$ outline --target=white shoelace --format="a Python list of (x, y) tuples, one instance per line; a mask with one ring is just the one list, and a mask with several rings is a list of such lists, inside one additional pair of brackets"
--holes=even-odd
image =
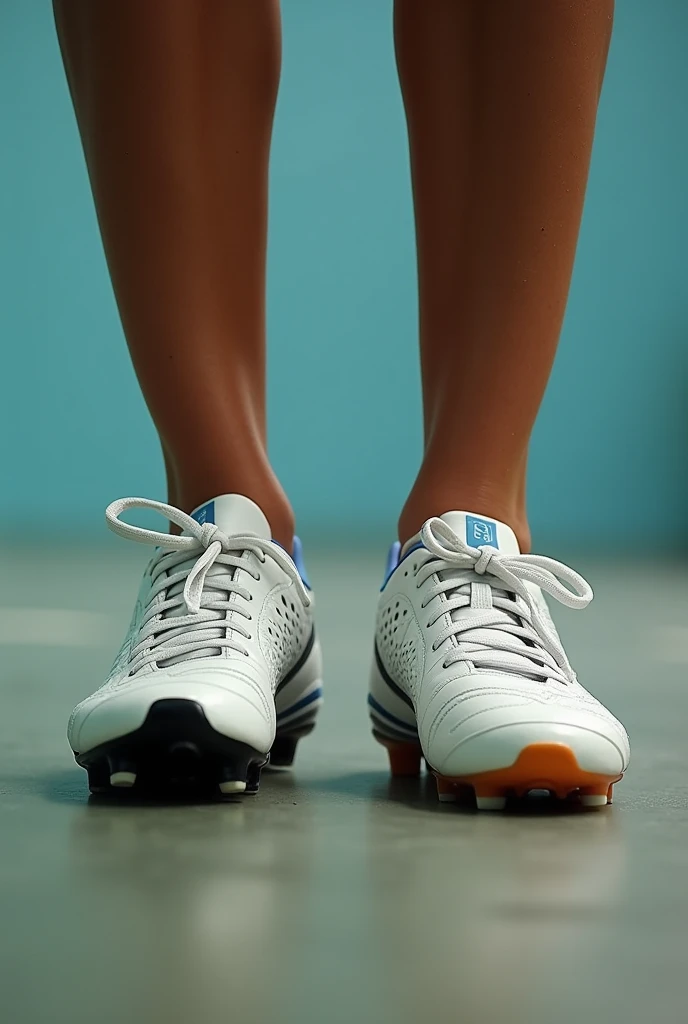
[[(169, 553), (161, 552), (152, 570), (152, 587), (140, 626), (136, 644), (131, 651), (128, 672), (132, 675), (148, 664), (192, 657), (209, 657), (222, 648), (235, 650), (247, 656), (249, 652), (243, 644), (228, 633), (251, 639), (251, 634), (237, 619), (237, 615), (250, 622), (252, 615), (240, 602), (231, 599), (234, 594), (249, 603), (253, 598), (249, 590), (236, 581), (236, 569), (243, 569), (258, 581), (261, 577), (244, 553), (251, 552), (263, 564), (269, 556), (293, 582), (304, 608), (312, 601), (291, 558), (274, 542), (249, 534), (227, 536), (214, 524), (199, 525), (191, 516), (168, 504), (141, 498), (124, 498), (111, 503), (106, 510), (107, 526), (125, 539), (158, 546)], [(153, 510), (184, 530), (187, 535), (166, 534), (131, 525), (119, 519), (124, 512), (133, 508)], [(211, 567), (227, 567), (227, 571), (209, 574)], [(154, 598), (165, 592), (165, 600), (154, 604)], [(233, 613), (231, 621), (227, 621), (228, 612)]]
[(430, 587), (421, 607), (424, 607), (441, 594), (448, 594), (447, 599), (437, 603), (437, 615), (427, 623), (429, 627), (446, 613), (471, 606), (471, 583), (476, 581), (476, 576), (502, 592), (502, 597), (493, 592), (492, 608), (463, 617), (457, 617), (440, 632), (433, 645), (435, 651), (452, 636), (459, 644), (448, 653), (443, 666), (462, 661), (471, 662), (478, 668), (520, 674), (517, 662), (531, 666), (525, 673), (545, 680), (552, 679), (562, 682), (575, 682), (576, 678), (557, 635), (541, 614), (525, 582), (535, 584), (564, 605), (577, 609), (587, 606), (593, 597), (592, 589), (582, 576), (564, 564), (544, 556), (524, 554), (506, 555), (491, 547), (471, 548), (440, 518), (431, 518), (421, 529), (420, 538), (424, 546), (435, 558), (421, 564), (416, 571), (418, 589), (434, 574), (450, 570), (450, 576)]

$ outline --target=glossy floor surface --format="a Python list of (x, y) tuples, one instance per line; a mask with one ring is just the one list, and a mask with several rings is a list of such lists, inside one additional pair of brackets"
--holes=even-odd
[(88, 802), (84, 774), (71, 760), (64, 731), (71, 706), (98, 685), (127, 625), (145, 553), (116, 542), (99, 550), (0, 548), (0, 1020), (13, 1024), (180, 1022), (256, 1024), (457, 1021), (467, 1024), (606, 1022), (678, 1024), (688, 1018), (688, 574), (684, 567), (576, 562), (598, 594), (587, 613), (554, 612), (579, 675), (627, 724), (633, 744), (633, 764), (610, 809), (590, 813), (529, 811), (494, 817), (439, 804), (427, 780), (390, 783), (384, 753), (369, 737), (364, 696), (380, 560), (334, 555), (311, 558), (326, 665), (327, 705), (318, 731), (301, 745), (294, 774), (264, 774), (260, 795), (240, 803), (194, 806), (131, 806)]

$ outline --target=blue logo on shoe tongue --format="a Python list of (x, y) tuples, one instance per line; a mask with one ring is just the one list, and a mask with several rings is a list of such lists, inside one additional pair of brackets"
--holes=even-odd
[(210, 501), (192, 513), (192, 518), (202, 526), (207, 523), (211, 524), (215, 524), (215, 508), (214, 501)]
[(495, 522), (488, 520), (480, 519), (466, 515), (466, 542), (470, 547), (489, 546), (498, 549), (497, 526)]

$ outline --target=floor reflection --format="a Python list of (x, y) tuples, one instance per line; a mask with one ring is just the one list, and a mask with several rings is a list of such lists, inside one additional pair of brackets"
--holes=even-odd
[[(553, 815), (541, 810), (515, 817), (456, 812), (455, 808), (438, 805), (431, 834), (423, 829), (423, 812), (414, 814), (413, 828), (403, 815), (381, 816), (371, 808), (368, 825), (369, 866), (373, 899), (371, 914), (392, 1020), (413, 1023), (431, 1012), (441, 1018), (486, 1024), (508, 1022), (537, 1024), (568, 1019), (560, 1004), (566, 992), (603, 966), (606, 925), (623, 899), (626, 871), (624, 835), (620, 820), (611, 808), (598, 813)], [(430, 783), (390, 783), (392, 800), (422, 809), (432, 795)]]
[(298, 785), (289, 777), (267, 777), (258, 800), (195, 806), (130, 807), (95, 802), (75, 815), (71, 836), (71, 859), (85, 889), (84, 926), (98, 933), (98, 922), (108, 920), (106, 946), (110, 972), (136, 993), (137, 1020), (226, 1020), (230, 1018), (247, 1022), (279, 1019), (280, 992), (288, 991), (292, 953), (305, 939), (299, 934), (312, 873), (313, 823), (310, 804), (300, 801)]

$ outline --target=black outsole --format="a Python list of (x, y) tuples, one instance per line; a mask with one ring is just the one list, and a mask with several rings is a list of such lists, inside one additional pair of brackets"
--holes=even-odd
[[(81, 754), (75, 754), (76, 762), (88, 771), (89, 790), (94, 793), (177, 796), (184, 799), (190, 796), (232, 796), (258, 793), (261, 771), (270, 757), (245, 744), (222, 735), (212, 728), (201, 705), (191, 700), (166, 699), (154, 702), (142, 726), (133, 732)], [(135, 783), (129, 787), (111, 786), (110, 775), (120, 772), (135, 774)], [(220, 784), (229, 782), (244, 783), (246, 788), (239, 793), (221, 793)]]
[(286, 732), (277, 734), (270, 752), (269, 768), (288, 768), (292, 766), (299, 740), (313, 731), (315, 723), (310, 723)]

